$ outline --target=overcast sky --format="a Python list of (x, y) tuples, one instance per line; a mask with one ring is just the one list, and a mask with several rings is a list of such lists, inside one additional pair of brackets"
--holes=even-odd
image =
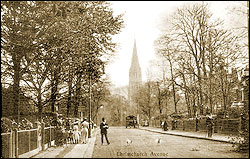
[[(194, 2), (176, 1), (109, 1), (112, 5), (115, 15), (119, 14), (124, 13), (125, 28), (122, 29), (122, 32), (114, 37), (114, 41), (119, 44), (116, 54), (116, 56), (108, 66), (106, 72), (110, 77), (113, 84), (118, 87), (128, 85), (129, 77), (129, 70), (132, 56), (134, 39), (136, 40), (137, 50), (139, 61), (142, 71), (142, 80), (146, 82), (146, 71), (149, 66), (149, 61), (155, 58), (155, 52), (153, 44), (155, 39), (159, 36), (160, 32), (159, 27), (158, 27), (161, 22), (161, 18), (174, 12), (177, 6), (178, 8), (185, 3), (192, 3)], [(204, 1), (210, 4), (210, 11), (218, 18), (228, 21), (233, 20), (228, 17), (228, 8), (229, 8), (239, 2), (229, 1)]]

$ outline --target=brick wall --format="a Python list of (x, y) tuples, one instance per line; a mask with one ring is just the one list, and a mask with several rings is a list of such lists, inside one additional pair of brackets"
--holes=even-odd
[(215, 121), (215, 127), (214, 125), (215, 132), (227, 134), (235, 134), (239, 132), (240, 124), (240, 119), (219, 119)]
[(184, 126), (184, 130), (189, 131), (196, 131), (196, 120), (184, 120), (183, 122)]
[[(214, 124), (214, 133), (232, 134), (236, 134), (239, 133), (239, 129), (241, 128), (240, 123), (241, 123), (241, 119), (240, 118), (238, 119), (215, 119), (213, 120)], [(191, 120), (185, 119), (183, 120), (176, 120), (176, 130), (193, 131), (207, 131), (206, 119), (199, 119), (196, 127), (196, 119)], [(156, 127), (160, 127), (160, 120), (153, 120), (150, 126)], [(167, 120), (169, 130), (172, 130), (172, 122), (171, 120)]]

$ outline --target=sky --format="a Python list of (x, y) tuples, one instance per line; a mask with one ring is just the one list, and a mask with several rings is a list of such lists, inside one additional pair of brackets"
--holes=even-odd
[[(159, 26), (163, 17), (169, 15), (174, 12), (177, 7), (179, 7), (185, 3), (192, 3), (194, 2), (176, 1), (110, 1), (112, 7), (114, 11), (114, 15), (124, 13), (124, 21), (125, 25), (121, 33), (112, 37), (114, 42), (118, 43), (118, 47), (115, 56), (106, 68), (106, 72), (110, 78), (112, 83), (117, 87), (124, 86), (128, 85), (129, 79), (129, 70), (131, 63), (133, 48), (134, 40), (136, 40), (138, 58), (142, 73), (142, 81), (146, 81), (147, 77), (146, 73), (148, 68), (150, 65), (150, 61), (155, 58), (154, 42), (160, 34)], [(227, 10), (229, 5), (235, 5), (236, 2), (224, 1), (205, 1), (210, 4), (210, 10), (217, 18), (230, 20), (227, 15), (229, 11)]]

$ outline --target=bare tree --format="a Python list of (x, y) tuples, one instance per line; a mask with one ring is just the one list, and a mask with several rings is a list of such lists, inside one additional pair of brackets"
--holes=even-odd
[[(236, 66), (238, 60), (245, 57), (241, 54), (243, 46), (240, 43), (240, 38), (236, 36), (230, 31), (223, 28), (223, 22), (220, 20), (211, 20), (212, 15), (210, 12), (207, 4), (201, 3), (203, 4), (195, 4), (191, 6), (179, 8), (171, 19), (172, 26), (168, 33), (161, 36), (156, 43), (157, 51), (165, 56), (170, 63), (171, 75), (173, 84), (179, 86), (185, 93), (185, 97), (189, 116), (191, 116), (191, 107), (194, 116), (195, 116), (198, 108), (199, 114), (203, 115), (205, 106), (207, 103), (212, 111), (214, 105), (217, 101), (216, 97), (220, 98), (225, 111), (228, 104), (230, 104), (230, 94), (232, 88), (228, 76), (229, 75), (228, 70)], [(172, 61), (178, 61), (178, 65), (172, 65)]]

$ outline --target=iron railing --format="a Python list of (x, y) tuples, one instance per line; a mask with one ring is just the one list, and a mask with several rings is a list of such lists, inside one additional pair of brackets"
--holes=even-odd
[(9, 158), (28, 157), (35, 155), (31, 153), (34, 150), (38, 150), (35, 152), (38, 152), (42, 150), (44, 150), (44, 145), (47, 144), (49, 145), (46, 147), (50, 147), (54, 139), (55, 141), (55, 134), (54, 136), (55, 128), (52, 126), (48, 127), (44, 127), (44, 124), (41, 128), (41, 129), (45, 129), (40, 131), (45, 134), (39, 134), (40, 130), (38, 128), (36, 129), (24, 130), (20, 130), (14, 129), (16, 130), (11, 130), (11, 132), (5, 133), (1, 133), (2, 143), (2, 152), (1, 157), (4, 158)]

